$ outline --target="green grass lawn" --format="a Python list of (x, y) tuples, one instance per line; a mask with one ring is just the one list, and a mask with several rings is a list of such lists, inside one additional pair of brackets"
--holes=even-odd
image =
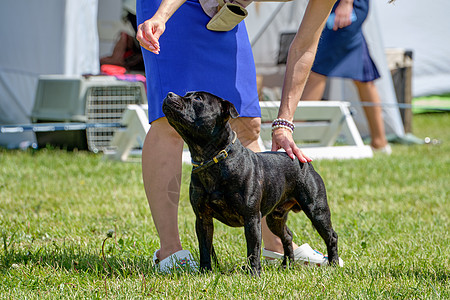
[[(152, 268), (151, 256), (159, 244), (142, 185), (140, 164), (107, 161), (100, 155), (84, 152), (69, 152), (47, 149), (36, 151), (0, 151), (0, 298), (14, 299), (59, 298), (113, 298), (126, 299), (145, 298), (168, 299), (269, 299), (296, 298), (319, 299), (327, 298), (374, 299), (449, 299), (450, 245), (449, 233), (450, 131), (450, 113), (414, 115), (414, 135), (422, 138), (429, 137), (441, 140), (439, 145), (394, 145), (391, 157), (377, 156), (372, 159), (313, 162), (316, 168), (324, 178), (327, 188), (334, 227), (339, 236), (340, 255), (345, 262), (344, 268), (313, 268), (294, 266), (286, 270), (273, 266), (266, 266), (260, 278), (252, 278), (239, 268), (245, 264), (245, 242), (242, 228), (229, 228), (216, 221), (214, 241), (221, 265), (211, 273), (159, 275)], [(183, 246), (196, 254), (197, 244), (194, 229), (194, 216), (188, 200), (188, 186), (190, 166), (183, 167), (183, 175), (179, 219)], [(288, 222), (297, 243), (308, 243), (320, 251), (325, 251), (325, 245), (303, 213), (292, 214)], [(105, 243), (104, 252), (108, 265), (103, 262), (102, 245), (110, 228), (116, 232)]]
[(433, 95), (427, 96), (414, 98), (412, 99), (413, 105), (412, 112), (417, 114), (418, 113), (423, 113), (441, 111), (450, 111), (450, 93), (445, 93), (447, 94)]

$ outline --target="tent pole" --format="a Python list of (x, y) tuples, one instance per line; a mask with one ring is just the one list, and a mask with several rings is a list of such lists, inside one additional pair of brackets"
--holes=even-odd
[(273, 12), (267, 22), (263, 25), (261, 29), (256, 35), (251, 42), (251, 47), (255, 46), (254, 45), (259, 39), (272, 22), (283, 6), (285, 2), (281, 2)]

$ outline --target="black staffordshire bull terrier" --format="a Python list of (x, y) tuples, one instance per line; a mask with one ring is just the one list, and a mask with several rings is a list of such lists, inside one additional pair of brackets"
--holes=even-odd
[(235, 227), (244, 226), (247, 245), (247, 255), (252, 274), (259, 274), (261, 269), (260, 257), (261, 249), (261, 218), (266, 216), (267, 224), (271, 231), (282, 240), (284, 251), (283, 265), (286, 266), (287, 260), (293, 261), (292, 233), (286, 225), (289, 211), (299, 212), (303, 210), (327, 245), (329, 263), (338, 265), (338, 237), (332, 227), (325, 186), (321, 177), (314, 169), (311, 163), (301, 163), (298, 159), (292, 160), (285, 152), (273, 152), (255, 153), (241, 145), (229, 123), (228, 119), (239, 117), (233, 104), (207, 92), (189, 92), (183, 97), (170, 92), (164, 100), (163, 110), (170, 124), (181, 136), (188, 145), (193, 163), (190, 187), (190, 201), (196, 216), (196, 231), (199, 243), (200, 261), (200, 270), (212, 270), (211, 261), (213, 234), (213, 217), (227, 225)]

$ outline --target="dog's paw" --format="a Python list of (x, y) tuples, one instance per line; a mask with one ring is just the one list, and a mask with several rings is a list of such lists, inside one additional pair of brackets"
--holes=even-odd
[(242, 271), (254, 277), (259, 277), (261, 273), (261, 269), (260, 265), (258, 269), (258, 267), (252, 267), (248, 265), (245, 265), (241, 267)]

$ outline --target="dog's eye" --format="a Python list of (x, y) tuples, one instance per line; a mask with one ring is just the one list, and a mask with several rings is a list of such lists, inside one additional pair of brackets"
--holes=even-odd
[(196, 96), (195, 95), (194, 100), (201, 101), (202, 100), (200, 96)]

